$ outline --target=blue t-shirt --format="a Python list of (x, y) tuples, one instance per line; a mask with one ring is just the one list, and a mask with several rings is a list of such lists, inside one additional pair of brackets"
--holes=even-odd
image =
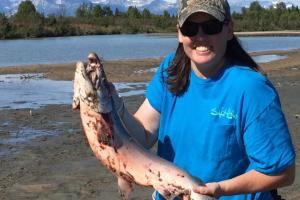
[[(271, 175), (279, 173), (295, 162), (295, 153), (285, 118), (281, 109), (278, 94), (266, 77), (245, 66), (227, 65), (216, 77), (205, 79), (200, 78), (191, 70), (189, 86), (183, 95), (177, 96), (167, 89), (165, 69), (170, 65), (175, 54), (173, 53), (165, 58), (149, 85), (147, 89), (146, 96), (153, 108), (160, 112), (160, 123), (158, 139), (158, 155), (174, 163), (189, 173), (205, 182), (215, 182), (232, 178), (254, 169), (265, 174)], [(228, 199), (232, 200), (243, 199), (272, 199), (269, 192), (230, 196), (226, 196), (219, 198), (223, 200)], [(157, 192), (156, 199), (163, 199)]]

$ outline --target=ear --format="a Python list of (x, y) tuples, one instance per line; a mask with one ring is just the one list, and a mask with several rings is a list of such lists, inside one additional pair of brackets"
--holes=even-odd
[(177, 27), (178, 38), (178, 42), (181, 43), (182, 43), (183, 39), (184, 36), (183, 36), (181, 32), (178, 24), (177, 23), (176, 29)]
[(234, 33), (233, 29), (234, 25), (232, 20), (228, 23), (227, 27), (228, 25), (228, 28), (227, 41), (231, 40), (233, 37)]

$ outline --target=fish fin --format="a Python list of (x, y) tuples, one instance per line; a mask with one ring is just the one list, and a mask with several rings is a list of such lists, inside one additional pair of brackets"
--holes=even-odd
[(122, 200), (128, 200), (129, 198), (129, 196), (133, 190), (133, 188), (132, 183), (127, 181), (124, 179), (120, 177), (118, 177), (118, 184), (119, 190)]

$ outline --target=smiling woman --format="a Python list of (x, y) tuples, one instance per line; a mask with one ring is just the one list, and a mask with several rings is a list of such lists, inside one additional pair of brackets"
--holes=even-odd
[[(225, 21), (221, 22), (210, 15), (202, 12), (196, 12), (190, 16), (186, 22), (179, 28), (178, 34), (178, 38), (179, 42), (183, 45), (184, 52), (189, 58), (191, 62), (191, 66), (195, 73), (200, 77), (210, 77), (216, 75), (222, 66), (224, 65), (225, 59), (224, 55), (226, 50), (227, 42), (232, 39), (233, 35), (232, 23)], [(192, 29), (197, 30), (193, 32)]]
[[(177, 29), (179, 42), (177, 50), (165, 57), (149, 85), (146, 94), (146, 99), (134, 115), (137, 124), (126, 120), (128, 116), (123, 118), (128, 129), (137, 125), (143, 126), (146, 131), (132, 131), (133, 135), (140, 143), (149, 148), (158, 140), (158, 155), (172, 162), (192, 175), (204, 181), (207, 185), (195, 187), (194, 191), (203, 194), (214, 196), (222, 200), (259, 199), (269, 200), (275, 198), (273, 195), (276, 188), (289, 185), (293, 182), (295, 175), (295, 154), (289, 131), (280, 104), (278, 95), (273, 85), (264, 75), (260, 67), (248, 54), (239, 43), (235, 35), (228, 2), (224, 0), (180, 0), (179, 4)], [(164, 199), (159, 190), (154, 195), (156, 200)]]

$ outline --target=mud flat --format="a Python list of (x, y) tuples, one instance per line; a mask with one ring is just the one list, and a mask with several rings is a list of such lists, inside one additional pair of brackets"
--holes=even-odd
[[(117, 190), (116, 178), (97, 161), (86, 144), (81, 130), (78, 111), (71, 111), (71, 105), (50, 105), (37, 109), (19, 109), (1, 110), (0, 121), (0, 165), (1, 169), (0, 178), (0, 199), (7, 200), (40, 199), (59, 200), (74, 200), (81, 199), (88, 200), (101, 199), (120, 200)], [(262, 66), (277, 89), (281, 98), (282, 106), (288, 122), (297, 154), (300, 154), (300, 137), (299, 133), (300, 127), (300, 50), (289, 51), (263, 52), (268, 54), (284, 55), (288, 58), (263, 64)], [(157, 66), (161, 59), (144, 59), (146, 60), (116, 61), (104, 62), (109, 78), (115, 82), (120, 81), (141, 82), (150, 80), (153, 74), (153, 70), (148, 70)], [(25, 74), (34, 73), (43, 73), (47, 78), (57, 80), (72, 80), (75, 66), (72, 62), (71, 64), (25, 66), (4, 68), (0, 68), (0, 74), (21, 73)], [(300, 157), (296, 159), (297, 171), (295, 183), (291, 186), (280, 189), (280, 194), (286, 199), (296, 200), (300, 198)], [(130, 112), (134, 112), (145, 98), (141, 94), (140, 96), (125, 97), (125, 102)], [(152, 190), (143, 188), (137, 187), (132, 195), (132, 199), (139, 200), (151, 199)]]

